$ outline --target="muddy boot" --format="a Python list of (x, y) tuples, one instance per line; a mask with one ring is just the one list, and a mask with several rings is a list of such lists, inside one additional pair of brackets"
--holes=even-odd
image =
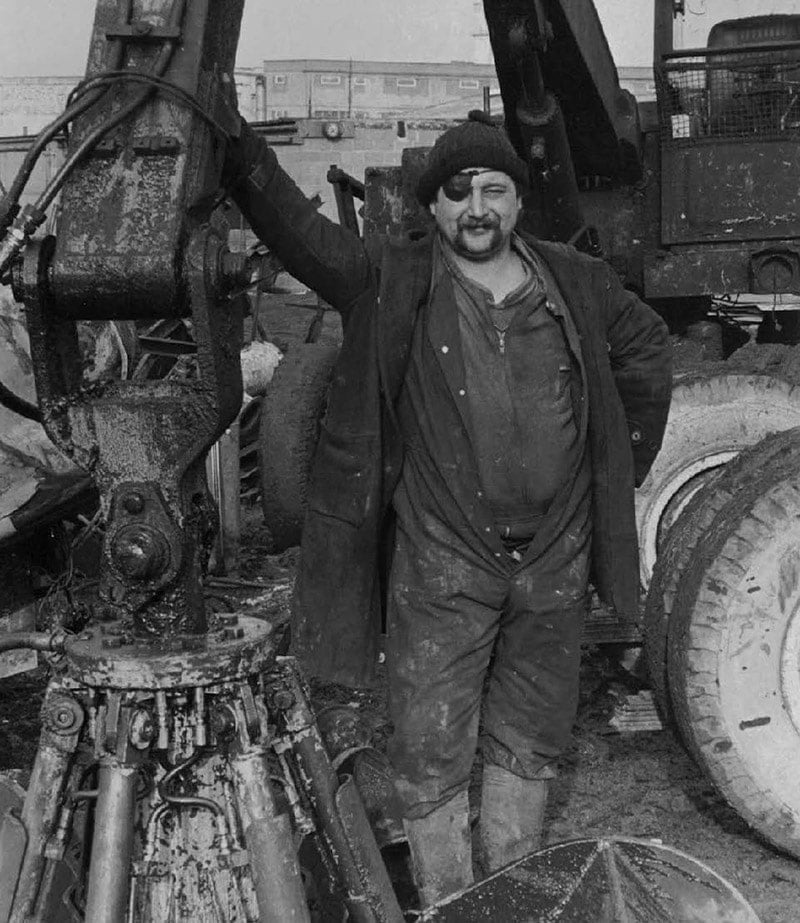
[(403, 821), (409, 844), (414, 878), (422, 909), (455, 892), (461, 891), (473, 883), (468, 805), (468, 795), (465, 790), (423, 818)]
[(486, 764), (483, 771), (482, 798), (479, 825), (480, 862), (483, 873), (487, 875), (517, 859), (540, 848), (541, 844), (549, 781), (541, 779), (532, 780), (522, 778), (494, 764)]

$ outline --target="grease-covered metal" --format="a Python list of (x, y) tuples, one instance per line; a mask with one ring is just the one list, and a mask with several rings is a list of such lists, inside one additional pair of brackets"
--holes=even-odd
[(118, 620), (92, 625), (78, 635), (71, 637), (67, 644), (66, 670), (74, 680), (86, 686), (152, 690), (196, 687), (201, 688), (213, 683), (241, 680), (258, 672), (271, 664), (275, 651), (271, 624), (257, 618), (230, 613), (216, 615), (212, 620), (211, 630), (205, 634), (163, 638), (160, 645), (136, 637), (132, 620)]
[[(64, 854), (85, 856), (74, 887), (77, 914), (90, 923), (141, 923), (164, 919), (182, 923), (307, 923), (311, 920), (300, 862), (310, 852), (297, 844), (309, 842), (343, 895), (339, 900), (359, 923), (400, 923), (402, 918), (353, 779), (340, 779), (332, 766), (293, 659), (275, 657), (270, 624), (230, 612), (215, 620), (206, 644), (159, 652), (140, 642), (102, 647), (124, 625), (105, 623), (112, 632), (90, 632), (66, 644), (59, 675), (51, 681), (44, 707), (44, 730), (21, 820), (9, 816), (0, 830), (0, 867), (10, 878), (11, 903), (6, 902), (3, 923), (22, 923), (35, 905), (53, 906), (52, 881), (62, 880)], [(90, 863), (75, 820), (76, 805), (88, 805), (95, 818)]]
[(353, 923), (402, 923), (403, 918), (369, 823), (363, 804), (350, 778), (340, 780), (332, 765), (297, 668), (291, 658), (280, 658), (279, 669), (268, 678), (267, 701), (278, 715), (296, 759), (299, 772), (319, 820), (319, 832), (334, 857), (347, 893), (347, 906)]

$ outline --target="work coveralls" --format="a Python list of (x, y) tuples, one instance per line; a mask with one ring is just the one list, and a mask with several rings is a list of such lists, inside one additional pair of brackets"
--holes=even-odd
[[(567, 741), (576, 709), (580, 631), (587, 600), (590, 534), (590, 474), (586, 450), (585, 376), (577, 335), (551, 276), (546, 279), (519, 238), (513, 245), (528, 266), (529, 279), (495, 309), (491, 297), (441, 257), (435, 260), (431, 295), (417, 325), (398, 410), (406, 447), (404, 469), (394, 499), (398, 526), (389, 589), (387, 656), (391, 716), (395, 724), (390, 753), (407, 818), (423, 816), (467, 787), (474, 757), (484, 679), (489, 676), (483, 712), (483, 759), (528, 779), (553, 776), (553, 763)], [(490, 504), (494, 525), (476, 533), (469, 514), (476, 504)], [(485, 541), (486, 529), (501, 533), (504, 549), (496, 551)], [(502, 331), (492, 323), (494, 313), (506, 315)]]

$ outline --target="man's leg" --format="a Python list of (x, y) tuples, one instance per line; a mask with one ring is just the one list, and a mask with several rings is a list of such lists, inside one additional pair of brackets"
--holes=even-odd
[(549, 779), (555, 775), (555, 762), (568, 743), (577, 708), (581, 633), (585, 614), (588, 562), (584, 549), (563, 567), (552, 557), (533, 563), (512, 577), (507, 607), (501, 620), (484, 714), (484, 778), (479, 831), (484, 872), (488, 873), (540, 847), (542, 835)]
[(463, 790), (425, 816), (403, 821), (408, 840), (414, 879), (422, 908), (427, 907), (449, 895), (463, 890), (473, 883), (471, 838), (469, 819), (468, 792)]
[(507, 579), (485, 572), (444, 546), (411, 542), (408, 536), (399, 532), (390, 583), (387, 658), (390, 715), (395, 727), (389, 750), (403, 811), (418, 890), (424, 907), (472, 884), (472, 873), (467, 791), (477, 743), (478, 721), (483, 682), (491, 654)]
[(549, 784), (549, 778), (533, 779), (523, 778), (494, 763), (485, 763), (483, 771), (481, 794), (480, 837), (480, 863), (484, 872), (488, 874), (525, 855), (538, 850), (541, 846)]

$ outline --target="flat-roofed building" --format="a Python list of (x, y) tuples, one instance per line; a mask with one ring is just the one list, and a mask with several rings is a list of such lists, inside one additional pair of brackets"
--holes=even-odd
[[(264, 60), (262, 73), (248, 75), (262, 119), (286, 118), (353, 118), (358, 119), (424, 117), (426, 109), (464, 100), (466, 110), (480, 104), (485, 86), (492, 92), (499, 88), (493, 65), (467, 62), (435, 63), (415, 63), (306, 59)], [(242, 85), (237, 73), (241, 99)]]

